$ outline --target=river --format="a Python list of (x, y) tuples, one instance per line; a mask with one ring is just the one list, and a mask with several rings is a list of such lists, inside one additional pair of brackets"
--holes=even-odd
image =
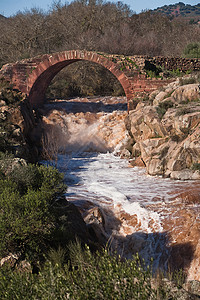
[(49, 124), (60, 125), (64, 136), (62, 146), (65, 150), (64, 154), (58, 154), (57, 168), (65, 174), (65, 180), (68, 186), (66, 193), (66, 198), (78, 206), (87, 224), (96, 223), (99, 227), (95, 235), (122, 256), (128, 258), (138, 252), (148, 265), (153, 257), (153, 269), (171, 270), (183, 268), (187, 271), (189, 279), (199, 279), (199, 273), (196, 269), (199, 263), (199, 257), (195, 259), (199, 245), (200, 205), (198, 201), (200, 193), (200, 181), (174, 181), (160, 177), (153, 177), (146, 174), (145, 168), (130, 166), (128, 159), (122, 159), (119, 155), (128, 135), (125, 128), (124, 121), (127, 114), (125, 108), (125, 98), (105, 97), (101, 98), (83, 99), (79, 98), (68, 101), (60, 101), (46, 105), (44, 120)]

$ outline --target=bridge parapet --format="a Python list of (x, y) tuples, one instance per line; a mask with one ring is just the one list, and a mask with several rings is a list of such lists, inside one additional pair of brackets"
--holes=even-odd
[(200, 59), (198, 58), (194, 58), (172, 57), (158, 56), (138, 55), (128, 56), (112, 54), (98, 53), (110, 59), (118, 65), (120, 69), (124, 71), (128, 70), (129, 72), (132, 71), (138, 71), (143, 74), (146, 74), (146, 71), (156, 67), (159, 68), (163, 68), (163, 70), (172, 72), (175, 71), (179, 70), (180, 72), (195, 71), (199, 71), (200, 69)]

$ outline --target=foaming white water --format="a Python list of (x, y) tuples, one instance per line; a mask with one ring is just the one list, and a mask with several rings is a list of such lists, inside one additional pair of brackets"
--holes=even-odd
[[(155, 186), (155, 191), (152, 187), (150, 194), (149, 192), (151, 184), (151, 178), (145, 182), (146, 177), (144, 169), (136, 168), (130, 168), (127, 161), (115, 156), (111, 153), (100, 154), (98, 153), (81, 153), (77, 154), (73, 153), (71, 156), (59, 155), (59, 169), (65, 173), (65, 178), (68, 188), (66, 195), (67, 199), (74, 202), (77, 206), (81, 207), (84, 201), (88, 201), (92, 202), (97, 206), (104, 210), (109, 209), (115, 214), (116, 218), (120, 219), (121, 225), (118, 229), (110, 230), (110, 228), (104, 229), (113, 237), (112, 246), (127, 258), (131, 258), (134, 253), (139, 252), (146, 262), (150, 264), (150, 258), (154, 256), (154, 268), (158, 267), (161, 255), (166, 254), (165, 243), (162, 234), (163, 231), (161, 218), (158, 212), (150, 210), (146, 207), (148, 202), (150, 203), (156, 194), (156, 181), (152, 180)], [(122, 213), (133, 216), (137, 222), (128, 224), (125, 217), (121, 217)], [(156, 231), (159, 234), (155, 236)], [(143, 197), (144, 193), (147, 196)]]
[[(162, 232), (162, 214), (148, 209), (149, 205), (157, 203), (163, 206), (173, 198), (175, 193), (171, 194), (172, 190), (178, 192), (181, 187), (181, 182), (176, 182), (161, 178), (148, 176), (145, 173), (145, 169), (136, 167), (134, 168), (130, 168), (127, 160), (123, 160), (111, 153), (78, 153), (80, 154), (73, 153), (73, 154), (66, 156), (59, 155), (59, 169), (65, 173), (65, 180), (68, 185), (67, 198), (76, 201), (77, 204), (76, 198), (93, 202), (98, 205), (111, 206), (118, 211), (120, 209), (131, 215), (136, 215), (137, 219), (140, 224), (140, 229), (148, 233), (153, 231), (151, 230)], [(154, 225), (150, 227), (148, 223), (152, 220), (154, 221)], [(190, 185), (190, 182), (185, 185)]]

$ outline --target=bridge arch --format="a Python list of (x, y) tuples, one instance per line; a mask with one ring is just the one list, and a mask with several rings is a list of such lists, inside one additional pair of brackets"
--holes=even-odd
[(118, 79), (122, 86), (126, 95), (128, 101), (133, 97), (132, 93), (132, 87), (131, 83), (125, 73), (118, 68), (117, 64), (113, 62), (102, 54), (98, 54), (94, 52), (83, 51), (77, 50), (73, 50), (69, 51), (65, 51), (58, 53), (43, 56), (39, 62), (36, 66), (32, 68), (27, 77), (26, 82), (26, 91), (29, 96), (29, 100), (33, 108), (35, 108), (42, 105), (44, 103), (46, 90), (50, 83), (57, 73), (61, 71), (65, 67), (75, 62), (79, 61), (84, 60), (96, 63), (101, 65), (107, 69)]

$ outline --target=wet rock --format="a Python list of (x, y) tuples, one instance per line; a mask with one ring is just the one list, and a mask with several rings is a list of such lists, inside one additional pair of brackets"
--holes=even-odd
[(145, 163), (144, 162), (141, 158), (142, 157), (138, 157), (134, 159), (132, 159), (129, 161), (131, 166), (133, 167), (137, 166), (138, 167), (146, 167)]
[[(57, 224), (58, 232), (60, 232), (60, 228), (62, 228), (62, 234), (59, 238), (60, 238), (59, 243), (65, 242), (71, 240), (76, 240), (77, 237), (83, 244), (84, 244), (88, 243), (90, 239), (90, 235), (87, 228), (86, 224), (83, 219), (79, 210), (74, 204), (69, 202), (66, 199), (62, 198), (55, 202), (53, 207), (55, 214), (57, 218)], [(55, 236), (55, 241), (57, 238), (57, 236)]]
[(191, 192), (191, 190), (186, 190), (182, 192), (178, 195), (178, 198), (182, 199), (182, 202), (188, 204), (199, 204), (200, 202), (200, 194), (198, 189), (193, 188)]
[(132, 156), (135, 158), (141, 156), (141, 152), (140, 145), (139, 143), (135, 143), (132, 148)]
[(87, 210), (87, 214), (84, 218), (84, 221), (88, 224), (94, 223), (101, 224), (105, 229), (106, 225), (106, 220), (105, 215), (102, 209), (98, 207), (95, 207), (93, 208), (88, 211)]
[(146, 164), (148, 174), (153, 175), (151, 176), (159, 175), (163, 175), (164, 177), (164, 169), (162, 164), (159, 158), (154, 157), (150, 159)]
[(127, 149), (122, 149), (124, 150), (120, 151), (120, 157), (123, 158), (128, 158), (126, 159), (130, 158), (131, 154)]
[(101, 208), (97, 207), (95, 207), (87, 211), (86, 215), (84, 216), (84, 220), (86, 223), (90, 234), (95, 242), (101, 245), (106, 245), (106, 243), (108, 239), (108, 235), (106, 232), (107, 226), (106, 217), (104, 212)]

